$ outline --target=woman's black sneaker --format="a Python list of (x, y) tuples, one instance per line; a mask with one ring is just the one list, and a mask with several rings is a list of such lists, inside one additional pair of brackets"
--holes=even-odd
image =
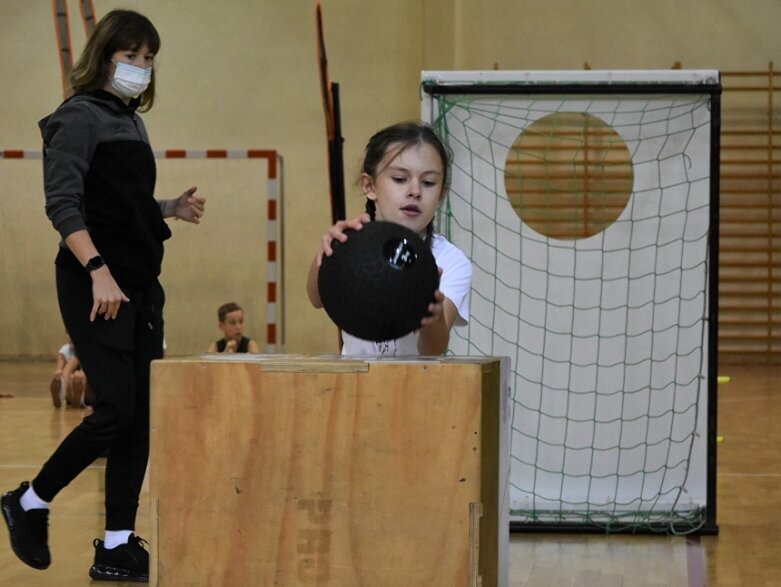
[(149, 555), (144, 546), (146, 541), (131, 533), (128, 543), (116, 547), (112, 549), (106, 549), (102, 540), (96, 539), (92, 542), (95, 548), (95, 556), (94, 563), (89, 571), (89, 576), (95, 581), (106, 581), (149, 582)]
[(25, 481), (15, 490), (4, 493), (0, 499), (3, 517), (9, 529), (11, 545), (14, 552), (21, 561), (36, 569), (45, 569), (49, 567), (51, 560), (48, 545), (48, 509), (32, 509), (28, 511), (24, 511), (20, 503), (21, 497), (29, 487), (29, 483)]

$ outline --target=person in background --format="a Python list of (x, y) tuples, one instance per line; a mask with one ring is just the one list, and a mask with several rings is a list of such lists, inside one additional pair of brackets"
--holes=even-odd
[(59, 408), (64, 403), (72, 407), (83, 407), (94, 404), (94, 398), (83, 371), (70, 338), (67, 343), (63, 344), (57, 353), (56, 366), (50, 382), (50, 391), (54, 407)]
[(259, 348), (257, 343), (244, 335), (244, 312), (242, 307), (235, 303), (229, 302), (221, 306), (218, 310), (218, 327), (222, 332), (224, 336), (219, 340), (212, 343), (207, 352), (212, 353), (259, 353)]

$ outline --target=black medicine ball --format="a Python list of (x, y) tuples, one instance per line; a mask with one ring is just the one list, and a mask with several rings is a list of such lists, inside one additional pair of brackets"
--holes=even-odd
[(347, 242), (332, 241), (333, 254), (329, 257), (324, 255), (318, 277), (319, 294), (327, 314), (342, 330), (361, 339), (378, 342), (397, 339), (419, 328), (421, 319), (428, 315), (427, 306), (434, 301), (434, 293), (439, 283), (439, 273), (430, 247), (414, 232), (397, 223), (376, 221), (365, 225), (360, 231), (346, 230)]

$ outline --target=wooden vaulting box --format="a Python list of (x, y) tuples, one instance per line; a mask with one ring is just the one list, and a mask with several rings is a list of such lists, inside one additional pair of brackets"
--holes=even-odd
[(153, 527), (151, 585), (239, 585), (418, 586), (503, 585), (507, 582), (509, 437), (508, 358), (426, 358), (406, 360), (369, 360), (335, 357), (233, 355), (157, 361), (152, 366), (152, 412), (150, 485)]

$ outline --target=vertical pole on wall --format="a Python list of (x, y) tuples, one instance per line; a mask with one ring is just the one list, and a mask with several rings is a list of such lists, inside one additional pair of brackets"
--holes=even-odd
[(327, 136), (328, 152), (330, 197), (332, 217), (332, 223), (345, 219), (346, 215), (343, 160), (343, 138), (341, 134), (341, 120), (339, 98), (339, 87), (337, 83), (331, 82), (328, 67), (328, 63), (324, 38), (321, 7), (319, 1), (316, 6), (316, 21), (318, 62)]
[[(278, 326), (280, 315), (278, 308), (280, 297), (279, 285), (280, 281), (279, 269), (281, 265), (279, 239), (280, 216), (281, 212), (278, 176), (278, 167), (279, 159), (276, 153), (261, 152), (256, 155), (267, 158), (268, 177), (266, 226), (267, 250), (266, 302), (267, 315), (266, 324), (266, 350), (270, 353), (278, 352), (278, 344), (280, 337), (278, 330)], [(254, 154), (250, 152), (251, 158)]]
[[(329, 181), (329, 192), (331, 208), (331, 221), (334, 225), (337, 221), (346, 219), (346, 208), (343, 161), (343, 138), (341, 134), (341, 120), (338, 84), (331, 82), (330, 77), (324, 37), (321, 4), (317, 1), (316, 8), (316, 23), (318, 67), (326, 126)], [(343, 345), (342, 332), (338, 329), (338, 346), (341, 351)]]
[(332, 115), (333, 119), (334, 137), (329, 143), (329, 150), (331, 165), (331, 169), (333, 200), (333, 217), (334, 221), (346, 219), (346, 211), (343, 154), (343, 146), (344, 140), (342, 136), (341, 121), (341, 113), (339, 88), (339, 84), (335, 82), (331, 82), (330, 86), (331, 92), (331, 99), (333, 111)]
[(62, 81), (63, 93), (63, 98), (67, 98), (70, 94), (70, 77), (73, 63), (68, 18), (68, 8), (66, 0), (52, 0), (55, 25), (55, 31), (57, 42)]
[(94, 6), (92, 0), (82, 0), (79, 5), (86, 37), (90, 37), (95, 27), (95, 19), (96, 21)]

